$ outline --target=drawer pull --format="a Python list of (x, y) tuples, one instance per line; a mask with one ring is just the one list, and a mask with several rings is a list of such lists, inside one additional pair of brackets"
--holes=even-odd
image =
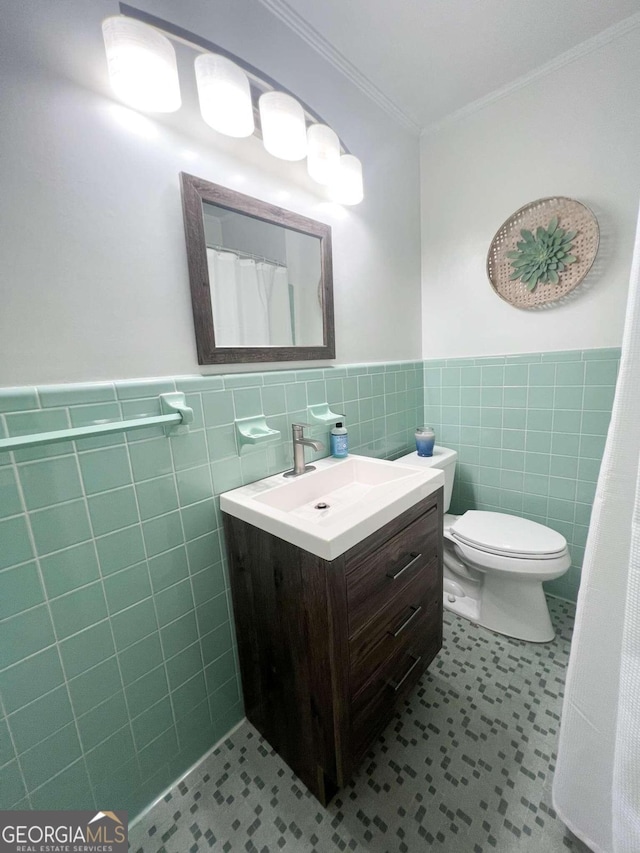
[(393, 689), (394, 692), (397, 692), (413, 671), (417, 666), (421, 660), (422, 656), (413, 656), (413, 662), (407, 671), (401, 679), (397, 682), (389, 682), (389, 686)]
[(418, 606), (412, 606), (411, 608), (412, 612), (404, 622), (400, 626), (397, 630), (393, 631), (388, 631), (389, 634), (395, 638), (399, 636), (401, 632), (405, 629), (420, 612), (422, 609), (422, 605)]
[(420, 553), (410, 553), (411, 560), (405, 565), (400, 569), (394, 573), (387, 573), (385, 576), (392, 580), (396, 579), (415, 564), (423, 555)]

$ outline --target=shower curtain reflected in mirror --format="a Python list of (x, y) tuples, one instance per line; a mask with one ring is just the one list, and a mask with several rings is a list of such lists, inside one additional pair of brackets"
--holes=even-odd
[(289, 280), (287, 267), (240, 257), (234, 253), (207, 248), (207, 255), (216, 347), (235, 347), (292, 346), (294, 342), (294, 331), (292, 327), (293, 308), (291, 301), (294, 291)]

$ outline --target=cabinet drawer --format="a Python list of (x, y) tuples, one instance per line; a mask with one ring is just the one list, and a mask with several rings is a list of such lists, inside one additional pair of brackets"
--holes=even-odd
[(416, 631), (409, 642), (404, 642), (396, 651), (372, 676), (352, 701), (352, 760), (357, 763), (378, 733), (388, 724), (398, 704), (411, 690), (441, 647), (441, 616), (442, 602), (435, 602), (421, 620), (423, 624)]
[(349, 635), (354, 636), (391, 598), (396, 596), (413, 583), (422, 573), (437, 577), (439, 570), (439, 552), (441, 540), (437, 509), (433, 507), (375, 550), (352, 558), (346, 564), (346, 578), (349, 630)]
[(358, 693), (376, 670), (403, 645), (414, 640), (420, 631), (429, 630), (425, 623), (425, 618), (434, 605), (442, 596), (437, 571), (429, 572), (421, 571), (411, 584), (398, 595), (371, 621), (349, 641), (351, 690), (353, 697)]

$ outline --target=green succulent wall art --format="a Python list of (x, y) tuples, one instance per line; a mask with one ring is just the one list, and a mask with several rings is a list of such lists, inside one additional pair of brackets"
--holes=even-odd
[(568, 265), (575, 263), (577, 259), (572, 253), (572, 242), (576, 235), (577, 231), (568, 231), (558, 226), (558, 217), (553, 217), (546, 229), (541, 226), (537, 228), (535, 236), (531, 231), (524, 229), (520, 231), (523, 240), (517, 243), (517, 249), (506, 253), (513, 268), (510, 280), (520, 279), (532, 293), (540, 283), (559, 284), (560, 274)]

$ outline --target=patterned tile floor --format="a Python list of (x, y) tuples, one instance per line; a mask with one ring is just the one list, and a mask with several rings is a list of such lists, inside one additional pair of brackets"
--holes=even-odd
[(247, 721), (129, 832), (132, 853), (196, 853), (200, 851), (246, 851), (250, 853), (361, 851), (376, 853), (420, 853), (425, 850), (465, 853), (551, 853), (562, 851), (588, 853), (588, 849), (566, 830), (551, 806), (551, 789), (563, 689), (574, 614), (574, 605), (550, 598), (550, 608), (557, 634), (554, 644), (538, 645), (512, 640), (482, 629), (452, 614), (445, 614), (445, 642), (442, 650), (398, 714), (374, 746), (355, 777), (326, 808), (322, 808)]

